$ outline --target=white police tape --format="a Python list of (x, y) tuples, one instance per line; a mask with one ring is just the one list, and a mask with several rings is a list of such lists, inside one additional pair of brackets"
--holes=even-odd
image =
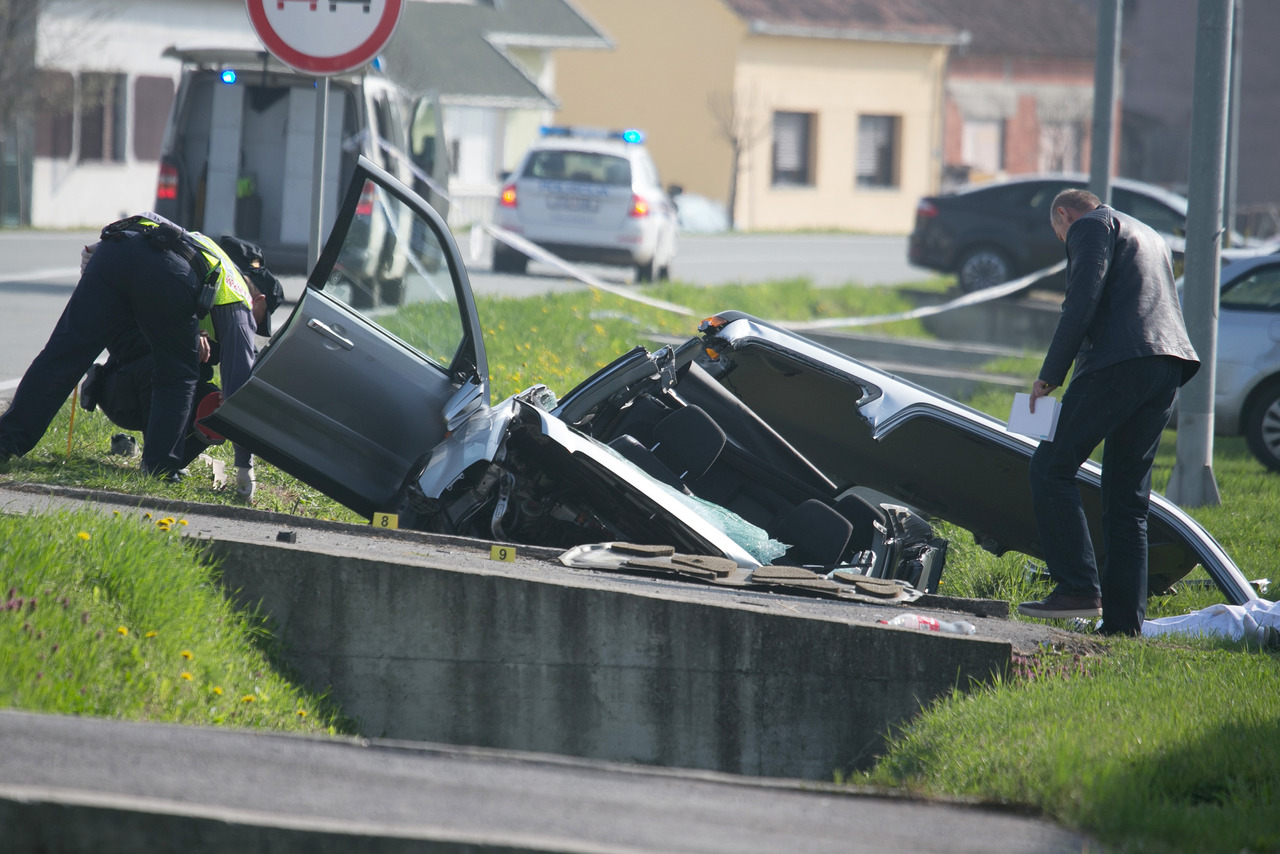
[(1065, 268), (1065, 259), (1055, 264), (1002, 284), (971, 293), (947, 302), (932, 306), (927, 306), (900, 313), (887, 315), (832, 318), (811, 321), (791, 322), (781, 322), (777, 324), (796, 331), (802, 331), (875, 325), (895, 321), (913, 319), (934, 315), (1007, 296), (1027, 288), (1044, 277), (1055, 274)]
[(379, 140), (380, 146), (387, 152), (402, 161), (412, 172), (414, 176), (461, 213), (464, 225), (478, 226), (496, 239), (521, 252), (532, 259), (557, 268), (569, 276), (590, 286), (626, 299), (685, 316), (695, 317), (699, 314), (686, 307), (649, 297), (608, 283), (520, 236), (499, 227), (468, 216), (442, 186), (424, 172), (404, 153), (384, 140)]
[[(1049, 267), (1038, 270), (1009, 282), (968, 294), (947, 302), (895, 314), (821, 319), (812, 321), (771, 321), (776, 325), (798, 331), (869, 326), (930, 316), (1000, 298), (1028, 288), (1037, 281), (1065, 269), (1064, 260)], [(689, 308), (649, 297), (635, 291), (607, 283), (521, 236), (494, 225), (476, 220), (463, 212), (464, 225), (478, 226), (495, 238), (532, 259), (554, 267), (582, 283), (625, 299), (686, 316), (696, 317), (700, 314)], [(457, 209), (457, 203), (439, 183), (425, 173), (404, 153), (384, 140), (378, 140), (381, 148), (404, 163), (418, 179)]]

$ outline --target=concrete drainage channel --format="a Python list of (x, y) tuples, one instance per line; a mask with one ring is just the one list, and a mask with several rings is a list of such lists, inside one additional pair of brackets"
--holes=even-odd
[(245, 604), (259, 603), (275, 623), (291, 666), (316, 690), (327, 690), (365, 735), (552, 753), (623, 762), (830, 781), (835, 771), (865, 767), (881, 748), (888, 728), (914, 715), (924, 702), (1003, 672), (1010, 660), (1012, 644), (990, 628), (1008, 621), (965, 617), (981, 625), (974, 638), (888, 628), (875, 622), (903, 612), (904, 606), (870, 606), (568, 569), (540, 555), (498, 565), (483, 550), (448, 562), (413, 550), (377, 558), (330, 549), (304, 548), (301, 534), (298, 546), (215, 539), (226, 585)]
[[(587, 758), (775, 777), (830, 781), (835, 771), (865, 767), (882, 748), (885, 734), (933, 699), (1005, 671), (1014, 650), (1027, 652), (1069, 637), (1046, 626), (1003, 619), (1005, 603), (925, 597), (906, 607), (945, 620), (967, 619), (978, 625), (975, 636), (946, 635), (877, 625), (907, 610), (901, 605), (873, 605), (564, 567), (553, 550), (519, 547), (514, 562), (491, 560), (489, 543), (403, 531), (394, 532), (220, 506), (155, 503), (154, 509), (183, 515), (190, 535), (206, 539), (222, 566), (224, 586), (239, 603), (260, 606), (281, 640), (286, 661), (310, 689), (326, 691), (366, 736), (561, 754)], [(85, 505), (138, 513), (137, 498), (76, 490), (0, 488), (0, 512), (29, 512)]]

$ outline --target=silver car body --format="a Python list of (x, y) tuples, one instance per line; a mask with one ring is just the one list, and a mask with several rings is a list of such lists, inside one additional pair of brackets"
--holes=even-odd
[[(668, 544), (683, 552), (726, 557), (747, 569), (807, 544), (782, 537), (792, 512), (812, 505), (853, 532), (814, 565), (854, 566), (865, 575), (903, 579), (922, 589), (935, 589), (947, 550), (921, 512), (962, 526), (989, 550), (1039, 555), (1025, 471), (1035, 444), (982, 414), (753, 317), (729, 312), (710, 319), (684, 344), (651, 352), (637, 346), (556, 401), (538, 385), (491, 408), (481, 327), (459, 251), (438, 213), (393, 177), (362, 159), (336, 224), (302, 299), (259, 358), (249, 381), (206, 420), (208, 425), (365, 516), (394, 511), (404, 527), (561, 547), (616, 540)], [(328, 289), (333, 267), (365, 230), (349, 228), (366, 180), (376, 187), (377, 212), (396, 228), (407, 210), (415, 225), (394, 240), (407, 268), (403, 304), (357, 311)], [(1166, 589), (1200, 564), (1233, 604), (1254, 597), (1252, 589), (1213, 537), (1174, 505), (1154, 495), (1151, 528), (1152, 589)], [(657, 428), (676, 414), (700, 416), (707, 428), (680, 433), (677, 444), (695, 445), (712, 434), (721, 435), (706, 465), (667, 479), (643, 462), (662, 451)], [(1099, 520), (1099, 469), (1087, 463), (1079, 477), (1092, 524)], [(821, 541), (831, 526), (807, 530)], [(637, 445), (642, 457), (623, 456)]]
[(1215, 433), (1226, 436), (1245, 435), (1253, 452), (1267, 467), (1280, 471), (1280, 254), (1268, 253), (1235, 260), (1221, 269), (1214, 407)]

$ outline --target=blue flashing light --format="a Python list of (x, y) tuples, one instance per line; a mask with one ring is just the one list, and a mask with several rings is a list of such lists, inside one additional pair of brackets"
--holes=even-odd
[(221, 81), (227, 84), (234, 84), (237, 79), (237, 75), (235, 71), (230, 69), (226, 69), (221, 72)]
[(623, 141), (632, 144), (640, 144), (644, 142), (645, 137), (642, 131), (635, 129), (627, 129), (622, 132), (621, 137)]
[(540, 128), (541, 135), (545, 137), (568, 137), (572, 135), (571, 128), (564, 126), (544, 126)]

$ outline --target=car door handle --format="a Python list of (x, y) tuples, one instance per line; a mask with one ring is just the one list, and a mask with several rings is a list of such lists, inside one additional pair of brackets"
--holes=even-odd
[(332, 328), (323, 322), (313, 318), (309, 320), (307, 326), (345, 349), (350, 350), (354, 348), (354, 342), (340, 334)]

